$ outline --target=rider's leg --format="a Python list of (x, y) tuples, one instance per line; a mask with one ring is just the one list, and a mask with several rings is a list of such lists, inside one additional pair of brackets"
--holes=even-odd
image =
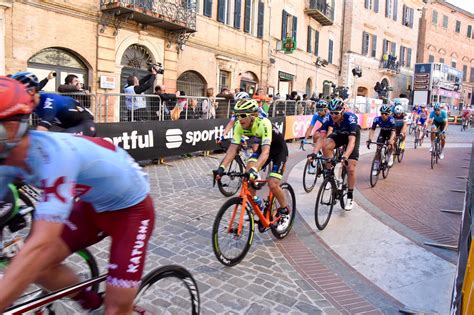
[(272, 176), (268, 179), (269, 190), (270, 189), (278, 201), (279, 204), (281, 208), (286, 208), (288, 205), (283, 191), (280, 185), (281, 180)]
[[(246, 172), (250, 170), (250, 169), (256, 165), (257, 160), (253, 158), (250, 158), (247, 163), (246, 168)], [(250, 185), (248, 186), (249, 190), (253, 196), (255, 196), (256, 190)]]
[[(324, 158), (328, 158), (329, 159), (333, 157), (333, 152), (336, 146), (336, 143), (330, 136), (324, 140), (323, 150), (323, 154)], [(330, 163), (326, 163), (326, 168), (331, 168), (331, 164)]]
[(348, 189), (353, 190), (355, 186), (356, 178), (356, 170), (357, 160), (348, 159), (348, 164), (346, 167), (348, 178)]

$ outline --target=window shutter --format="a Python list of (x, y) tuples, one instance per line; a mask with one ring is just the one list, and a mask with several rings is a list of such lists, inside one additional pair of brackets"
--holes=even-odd
[(370, 9), (370, 0), (365, 0), (365, 2), (364, 6), (366, 9)]
[(368, 54), (369, 38), (369, 34), (367, 32), (363, 32), (362, 41), (362, 55), (366, 55)]
[(212, 15), (212, 0), (204, 0), (204, 15), (208, 17), (211, 17)]
[(412, 8), (410, 8), (410, 28), (413, 28), (414, 24), (414, 9)]
[(463, 81), (466, 81), (467, 77), (467, 65), (463, 65)]
[(397, 12), (398, 6), (398, 0), (394, 0), (393, 3), (393, 20), (396, 21), (397, 21), (397, 16), (398, 10)]
[(389, 9), (390, 4), (390, 0), (386, 0), (385, 3), (385, 17), (389, 17), (390, 16), (389, 11), (390, 13), (390, 7)]
[(226, 0), (218, 0), (218, 13), (217, 20), (224, 23), (225, 21), (225, 10)]
[(241, 25), (241, 9), (242, 3), (241, 5), (241, 0), (235, 0), (234, 15), (234, 28), (239, 29), (240, 29)]
[(474, 83), (474, 67), (471, 67), (470, 70), (470, 82), (473, 83)]
[(251, 0), (245, 0), (245, 4), (244, 19), (244, 32), (249, 33), (250, 33), (251, 14)]
[(314, 51), (316, 56), (320, 55), (319, 54), (319, 31), (316, 31), (315, 34), (315, 46)]
[(405, 25), (406, 25), (407, 18), (406, 5), (403, 5), (402, 12), (402, 24)]
[(258, 4), (258, 18), (257, 33), (257, 37), (259, 38), (263, 38), (264, 26), (264, 4), (263, 0), (260, 0)]
[(386, 54), (388, 51), (388, 42), (385, 38), (383, 41), (383, 54)]
[(407, 61), (406, 66), (410, 68), (411, 66), (411, 61), (412, 49), (410, 48), (408, 48), (407, 55)]
[(287, 34), (287, 17), (288, 15), (286, 11), (284, 9), (282, 12), (282, 29), (281, 38), (283, 42), (286, 38)]
[(312, 29), (309, 25), (307, 28), (307, 52), (312, 53), (312, 46), (311, 48), (312, 40)]
[(405, 48), (404, 46), (400, 46), (400, 62), (401, 66), (405, 66), (404, 58), (405, 56)]
[(376, 57), (377, 43), (377, 37), (376, 35), (372, 35), (372, 50), (371, 57)]
[(396, 56), (396, 44), (397, 43), (393, 42), (391, 44), (391, 54), (394, 56)]
[(296, 41), (297, 37), (297, 17), (295, 16), (293, 16), (293, 29), (292, 36), (295, 41)]
[(329, 40), (328, 53), (328, 63), (331, 64), (332, 64), (333, 60), (333, 41), (331, 40)]
[(379, 12), (379, 0), (374, 0), (374, 12), (377, 13)]

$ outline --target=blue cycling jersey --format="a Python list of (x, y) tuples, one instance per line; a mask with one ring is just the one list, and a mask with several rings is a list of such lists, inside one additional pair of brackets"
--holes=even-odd
[(76, 126), (85, 119), (93, 119), (92, 115), (88, 110), (81, 106), (78, 101), (70, 97), (49, 93), (40, 93), (40, 100), (34, 112), (41, 118), (39, 125), (49, 129), (54, 125), (57, 125), (63, 128), (68, 128)]
[(374, 118), (371, 129), (374, 130), (375, 130), (378, 125), (382, 131), (390, 131), (394, 129), (395, 129), (395, 119), (391, 116), (388, 117), (387, 120), (383, 120), (382, 116), (378, 116)]
[(42, 201), (36, 205), (35, 218), (58, 222), (65, 222), (69, 216), (76, 196), (82, 201), (90, 203), (97, 212), (102, 212), (118, 210), (130, 207), (142, 201), (149, 194), (149, 186), (147, 176), (126, 151), (100, 138), (83, 137), (62, 133), (30, 131), (30, 147), (27, 154), (26, 163), (30, 169), (29, 173), (18, 167), (0, 166), (1, 188), (5, 187), (16, 178), (43, 190)]
[(395, 128), (402, 128), (405, 123), (405, 113), (403, 113), (399, 115), (394, 114), (393, 117), (395, 124)]
[(446, 122), (448, 118), (447, 112), (445, 110), (441, 110), (440, 113), (440, 115), (436, 115), (436, 114), (433, 110), (430, 114), (429, 118), (436, 122), (441, 123)]
[(324, 120), (328, 115), (329, 117), (329, 114), (327, 114), (323, 116), (321, 116), (317, 113), (315, 114), (314, 114), (311, 121), (310, 126), (313, 127), (315, 126), (317, 121), (318, 121), (322, 124)]
[(354, 114), (350, 112), (344, 112), (342, 120), (338, 123), (334, 122), (331, 115), (324, 116), (323, 126), (319, 129), (327, 131), (329, 127), (332, 127), (334, 133), (345, 134), (349, 135), (350, 134), (356, 135), (359, 128), (358, 121), (358, 117)]

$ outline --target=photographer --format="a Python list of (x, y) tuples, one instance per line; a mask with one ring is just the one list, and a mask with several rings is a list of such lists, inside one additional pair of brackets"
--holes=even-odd
[[(124, 93), (133, 95), (138, 94), (142, 94), (146, 91), (152, 87), (155, 80), (157, 74), (163, 74), (163, 70), (160, 63), (155, 65), (150, 65), (149, 70), (151, 73), (147, 75), (140, 80), (136, 76), (132, 75), (127, 78), (127, 84), (124, 88)], [(148, 112), (146, 106), (146, 101), (145, 97), (141, 96), (126, 96), (125, 101), (126, 107), (128, 111), (127, 121), (144, 121), (148, 120)]]
[(79, 80), (79, 76), (72, 74), (68, 74), (65, 79), (65, 84), (59, 85), (58, 92), (67, 94), (71, 95), (67, 95), (75, 99), (80, 102), (82, 106), (86, 108), (90, 108), (90, 98), (86, 95), (89, 95), (89, 91), (84, 89), (83, 84)]

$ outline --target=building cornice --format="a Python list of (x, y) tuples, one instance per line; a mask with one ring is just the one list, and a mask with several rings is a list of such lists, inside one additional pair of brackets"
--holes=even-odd
[(13, 1), (14, 0), (0, 0), (0, 8), (4, 8), (3, 9), (12, 7)]

